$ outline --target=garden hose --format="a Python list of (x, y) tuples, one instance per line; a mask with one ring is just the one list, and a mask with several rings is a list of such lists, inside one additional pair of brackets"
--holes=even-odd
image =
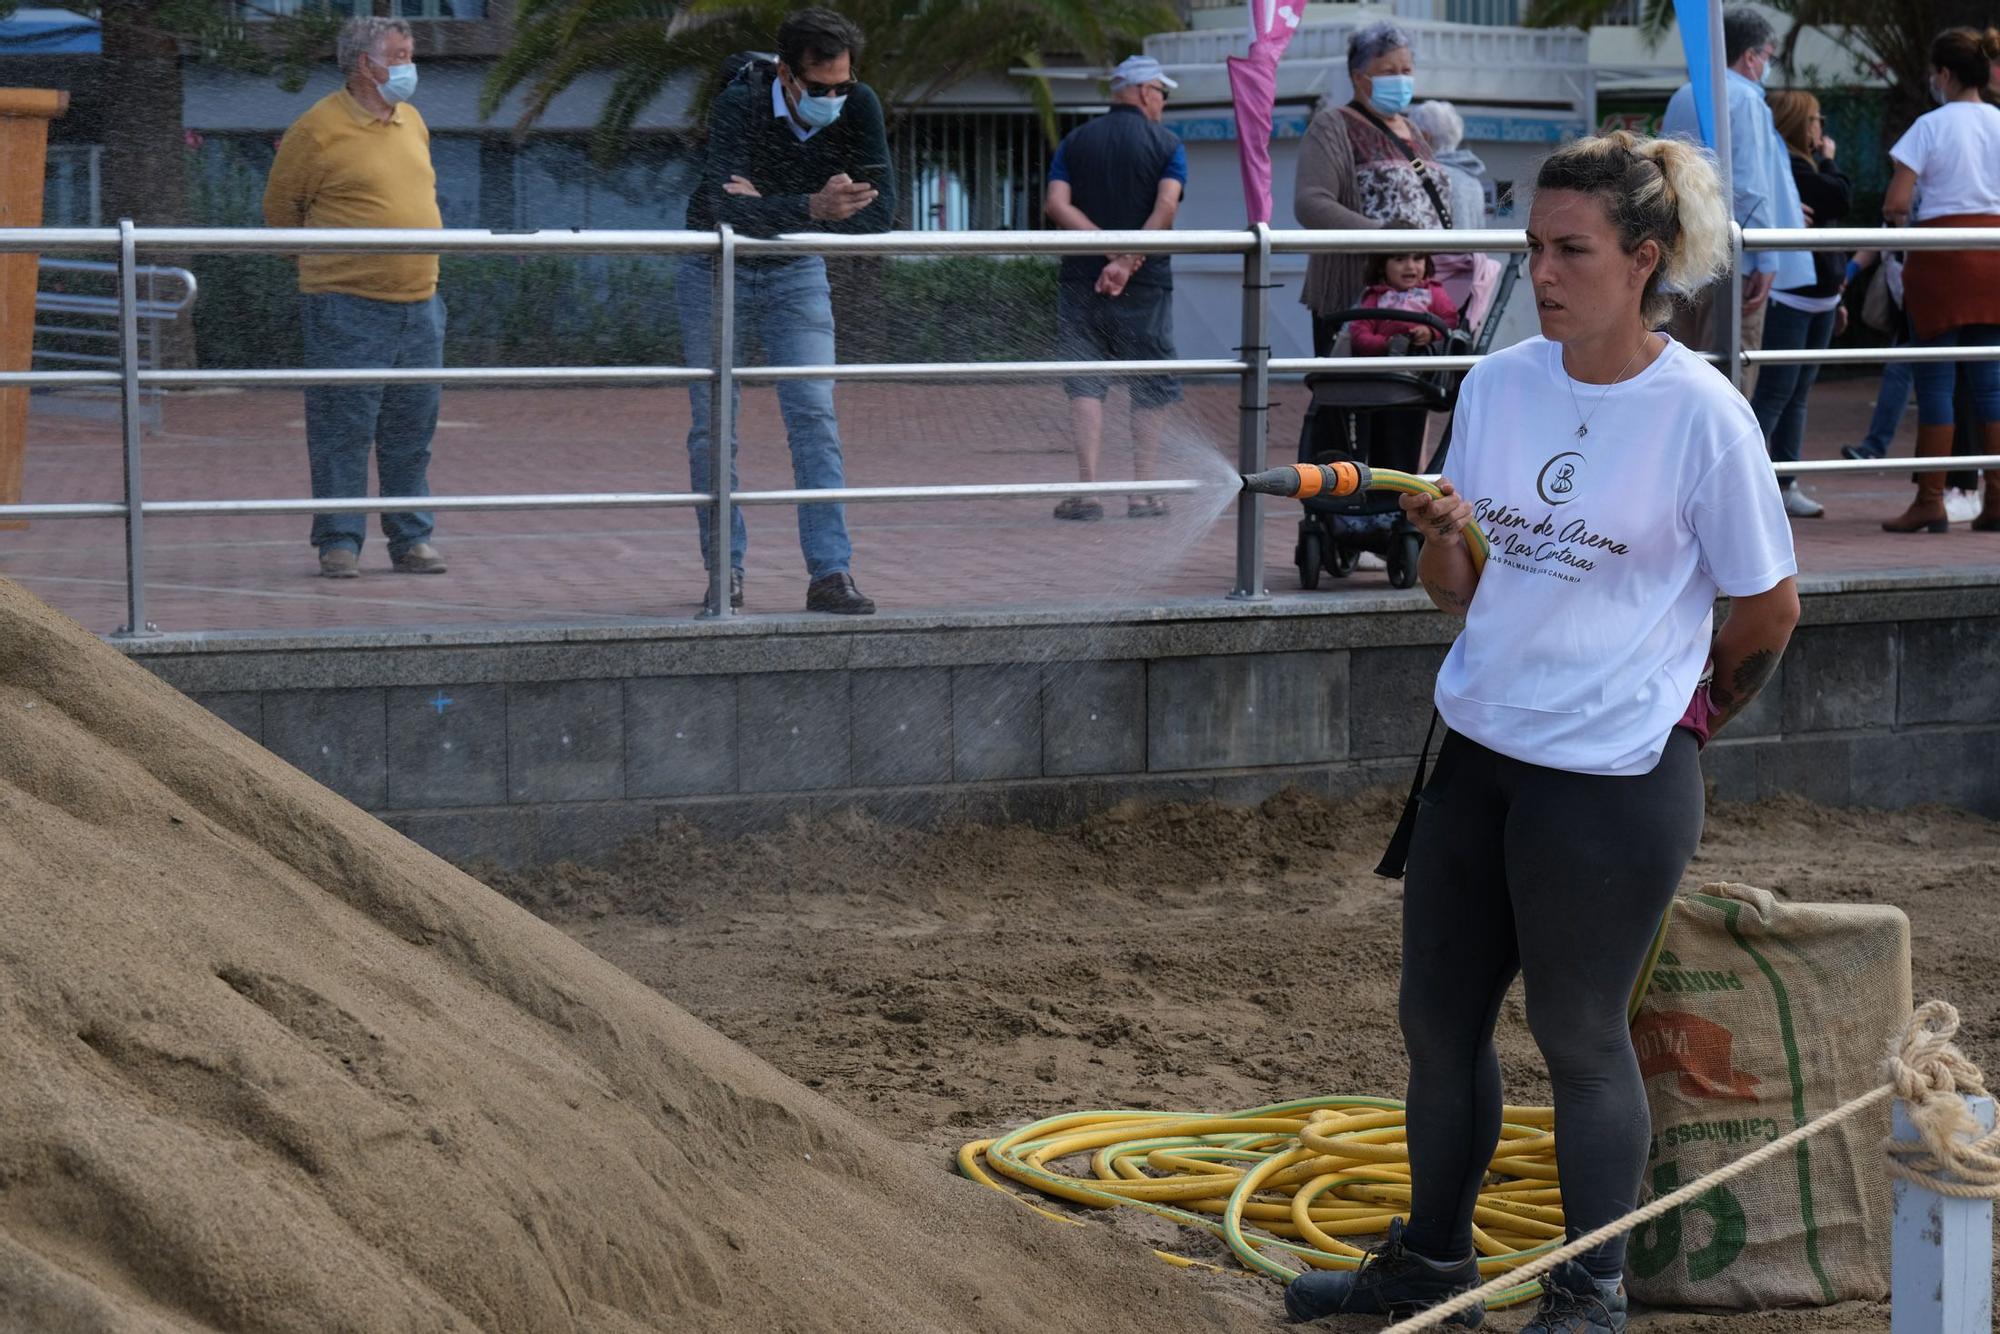
[[(1441, 493), (1437, 485), (1412, 474), (1386, 469), (1372, 469), (1367, 465), (1347, 459), (1327, 464), (1293, 464), (1241, 476), (1244, 489), (1254, 493), (1308, 499), (1316, 497), (1345, 497), (1376, 490), (1438, 497)], [(1477, 522), (1469, 522), (1463, 533), (1476, 573), (1484, 568), (1491, 545)]]
[[(1356, 1269), (1365, 1251), (1345, 1239), (1384, 1234), (1391, 1220), (1409, 1214), (1410, 1176), (1400, 1101), (1329, 1095), (1221, 1114), (1090, 1110), (1053, 1116), (960, 1149), (956, 1160), (962, 1174), (1060, 1222), (1078, 1221), (1032, 1203), (1001, 1185), (1000, 1176), (1057, 1200), (1093, 1208), (1130, 1207), (1217, 1235), (1245, 1267), (1283, 1284), (1307, 1268)], [(1553, 1111), (1547, 1108), (1506, 1107), (1501, 1139), (1474, 1211), (1474, 1235), (1480, 1275), (1491, 1279), (1563, 1243), (1565, 1234), (1554, 1156)], [(1531, 1281), (1503, 1294), (1495, 1309), (1539, 1296), (1540, 1285)], [(1088, 1175), (1064, 1171), (1061, 1161), (1088, 1155)], [(1204, 1263), (1156, 1250), (1162, 1258), (1182, 1266)]]

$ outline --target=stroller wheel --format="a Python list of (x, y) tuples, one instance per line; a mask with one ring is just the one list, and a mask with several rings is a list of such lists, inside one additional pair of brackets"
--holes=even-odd
[(1393, 537), (1387, 559), (1387, 574), (1391, 586), (1398, 589), (1408, 589), (1416, 583), (1421, 547), (1421, 536), (1413, 531), (1398, 534)]
[(1354, 570), (1358, 557), (1358, 549), (1336, 542), (1332, 547), (1328, 567), (1336, 577), (1345, 578)]
[(1301, 587), (1308, 591), (1317, 589), (1324, 564), (1325, 552), (1325, 537), (1319, 525), (1309, 519), (1301, 524), (1298, 540), (1295, 549), (1295, 563), (1298, 571)]

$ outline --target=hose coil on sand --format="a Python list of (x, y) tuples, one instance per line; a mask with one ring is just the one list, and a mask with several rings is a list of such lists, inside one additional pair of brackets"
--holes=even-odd
[[(1400, 1101), (1328, 1095), (1222, 1114), (1086, 1110), (1045, 1118), (993, 1139), (966, 1144), (956, 1156), (961, 1173), (1059, 1221), (1077, 1225), (1077, 1219), (1032, 1204), (1001, 1185), (1002, 1177), (1054, 1199), (1094, 1208), (1132, 1207), (1216, 1235), (1250, 1270), (1284, 1283), (1306, 1268), (1354, 1269), (1365, 1252), (1348, 1239), (1378, 1236), (1410, 1208), (1410, 1175)], [(1491, 1279), (1563, 1243), (1565, 1232), (1555, 1165), (1552, 1108), (1505, 1107), (1502, 1135), (1474, 1213), (1474, 1231), (1480, 1275)], [(1538, 1296), (1540, 1284), (1528, 1282), (1492, 1303), (1496, 1309)], [(1088, 1154), (1088, 1175), (1062, 1170), (1061, 1162)], [(1172, 1264), (1195, 1265), (1204, 1262), (1156, 1251)]]

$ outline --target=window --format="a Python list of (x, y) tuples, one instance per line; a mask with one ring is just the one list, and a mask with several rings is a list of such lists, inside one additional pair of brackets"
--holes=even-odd
[[(318, 10), (340, 15), (369, 15), (375, 12), (373, 0), (243, 0), (242, 13), (250, 20), (267, 20), (277, 16)], [(486, 0), (394, 0), (390, 10), (395, 16), (415, 20), (480, 20), (486, 18)]]

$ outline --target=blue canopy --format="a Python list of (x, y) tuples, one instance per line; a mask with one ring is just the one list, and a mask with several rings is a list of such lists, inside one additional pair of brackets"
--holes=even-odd
[(96, 21), (66, 10), (51, 8), (21, 8), (0, 22), (0, 55), (101, 54), (99, 26)]

